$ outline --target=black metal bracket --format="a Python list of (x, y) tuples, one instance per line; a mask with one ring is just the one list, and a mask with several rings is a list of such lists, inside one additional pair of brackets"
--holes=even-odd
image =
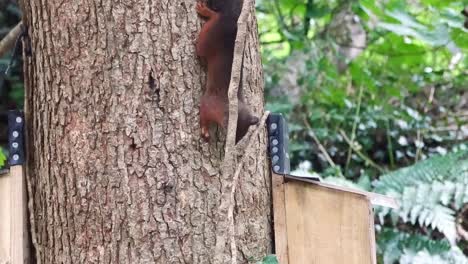
[(12, 110), (8, 112), (8, 128), (9, 148), (8, 146), (9, 152), (9, 157), (8, 162), (10, 166), (18, 165), (22, 165), (25, 161), (24, 152), (24, 116), (22, 112), (18, 110)]
[(288, 129), (286, 121), (282, 114), (278, 113), (271, 113), (267, 120), (267, 126), (269, 142), (269, 153), (271, 161), (272, 170), (276, 173), (281, 174), (290, 174), (290, 161), (288, 151), (289, 136), (288, 135)]

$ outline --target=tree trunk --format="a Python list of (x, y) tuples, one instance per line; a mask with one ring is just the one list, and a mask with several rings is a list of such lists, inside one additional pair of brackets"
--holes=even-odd
[[(24, 22), (28, 29), (32, 53), (25, 61), (26, 113), (28, 131), (28, 189), (32, 239), (38, 263), (214, 263), (216, 237), (222, 235), (229, 244), (229, 234), (219, 234), (215, 219), (220, 219), (221, 194), (230, 189), (231, 177), (225, 179), (220, 176), (220, 167), (224, 153), (224, 132), (219, 132), (208, 144), (200, 138), (198, 105), (206, 75), (195, 54), (195, 41), (202, 23), (195, 11), (196, 0), (130, 1), (44, 1), (23, 1)], [(246, 263), (248, 259), (258, 259), (271, 251), (270, 175), (266, 155), (266, 135), (264, 130), (255, 141), (256, 152), (245, 165), (235, 196), (235, 229), (239, 263)], [(263, 80), (255, 21), (250, 27), (244, 60), (244, 92), (257, 117), (263, 113)], [(231, 257), (227, 244), (221, 258), (226, 261)]]

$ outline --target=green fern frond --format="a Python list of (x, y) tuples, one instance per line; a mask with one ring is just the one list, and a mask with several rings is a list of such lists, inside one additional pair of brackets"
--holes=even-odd
[(468, 202), (468, 183), (441, 182), (434, 182), (431, 184), (421, 184), (414, 186), (405, 187), (400, 194), (394, 192), (392, 196), (396, 198), (400, 201), (400, 208), (393, 210), (380, 210), (378, 214), (381, 219), (389, 213), (395, 214), (405, 222), (408, 222), (414, 225), (436, 229), (443, 233), (450, 241), (454, 242), (456, 238), (455, 221), (455, 211), (448, 207), (451, 202), (455, 205), (456, 209), (460, 208), (462, 204)]
[(418, 163), (412, 166), (382, 176), (376, 184), (375, 191), (394, 197), (400, 201), (400, 208), (393, 210), (382, 208), (378, 211), (378, 215), (382, 221), (384, 216), (391, 214), (393, 219), (399, 219), (411, 224), (438, 230), (453, 244), (456, 240), (455, 217), (455, 210), (460, 209), (463, 204), (468, 203), (468, 151), (461, 151), (443, 156), (435, 157)]
[(457, 248), (453, 248), (452, 250), (443, 254), (439, 255), (431, 255), (430, 252), (424, 250), (424, 251), (415, 252), (411, 251), (405, 252), (405, 254), (400, 258), (399, 263), (402, 264), (432, 264), (430, 263), (439, 264), (468, 264), (468, 260), (463, 254), (461, 250)]
[(468, 150), (467, 150), (457, 152), (448, 154), (444, 156), (436, 156), (426, 160), (419, 162), (414, 165), (389, 173), (380, 177), (375, 187), (375, 191), (382, 193), (385, 193), (390, 190), (393, 190), (401, 193), (404, 187), (416, 185), (423, 183), (431, 183), (435, 181), (443, 182), (446, 181), (452, 181), (457, 182), (463, 179), (466, 181), (468, 177)]
[[(452, 247), (447, 240), (434, 240), (427, 236), (418, 234), (409, 234), (396, 229), (385, 228), (377, 234), (377, 252), (381, 257), (384, 264), (403, 263), (456, 263), (465, 264), (467, 260), (466, 258), (458, 247)], [(441, 262), (433, 262), (433, 260), (438, 260)], [(420, 262), (424, 260), (425, 262)]]

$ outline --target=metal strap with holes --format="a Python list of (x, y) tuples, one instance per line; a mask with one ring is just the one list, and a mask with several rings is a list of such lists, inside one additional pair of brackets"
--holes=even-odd
[(24, 120), (23, 113), (17, 110), (13, 110), (8, 112), (8, 125), (9, 149), (9, 166), (19, 165), (23, 165), (25, 159), (24, 154)]
[(289, 141), (287, 124), (285, 119), (282, 114), (276, 113), (270, 113), (267, 122), (269, 142), (269, 154), (271, 159), (271, 163), (272, 169), (275, 173), (280, 174), (289, 174), (290, 170), (290, 163), (288, 151), (288, 145)]

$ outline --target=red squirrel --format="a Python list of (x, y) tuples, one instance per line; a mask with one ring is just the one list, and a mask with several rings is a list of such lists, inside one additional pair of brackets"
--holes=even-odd
[[(207, 82), (205, 91), (201, 99), (200, 106), (200, 116), (201, 136), (209, 141), (209, 124), (216, 123), (219, 127), (227, 128), (229, 108), (228, 91), (231, 76), (234, 48), (237, 31), (237, 20), (239, 16), (242, 0), (219, 0), (215, 1), (218, 5), (214, 7), (216, 11), (210, 8), (204, 3), (197, 3), (196, 10), (199, 15), (207, 20), (203, 26), (199, 35), (196, 46), (196, 51), (201, 60), (207, 67)], [(242, 90), (242, 86), (240, 83), (238, 91), (238, 115), (236, 135), (236, 143), (245, 136), (250, 126), (259, 122), (258, 118), (252, 115), (244, 101)]]

